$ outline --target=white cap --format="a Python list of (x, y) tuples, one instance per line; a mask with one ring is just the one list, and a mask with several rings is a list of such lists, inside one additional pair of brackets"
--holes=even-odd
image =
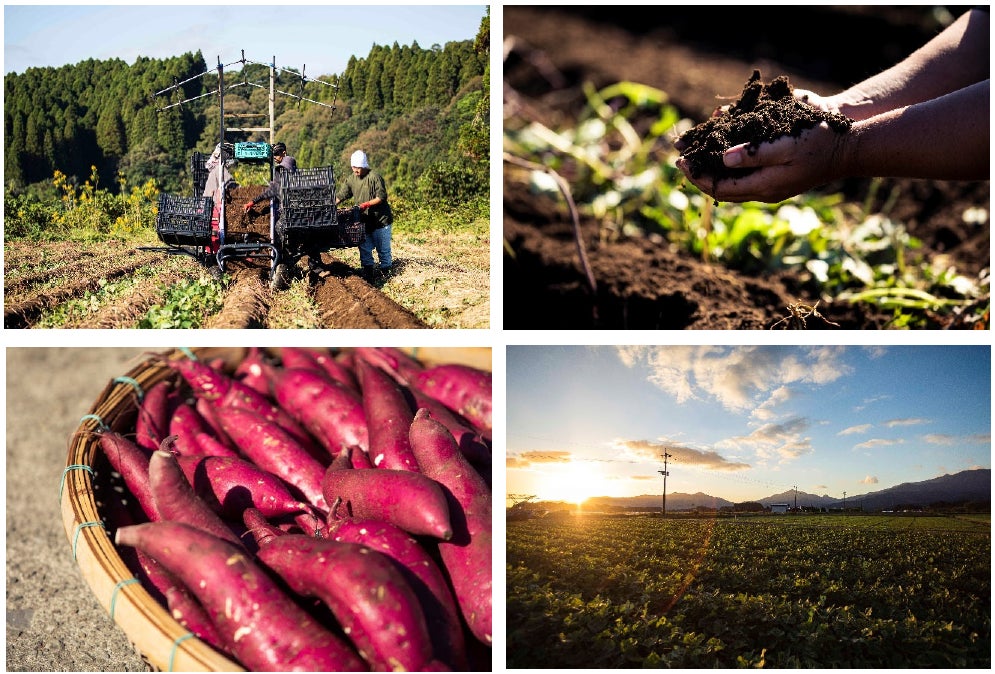
[(369, 168), (367, 156), (364, 151), (358, 150), (352, 154), (351, 159), (351, 166), (359, 168)]

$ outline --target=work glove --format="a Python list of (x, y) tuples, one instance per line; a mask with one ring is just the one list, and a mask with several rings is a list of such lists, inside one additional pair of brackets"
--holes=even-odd
[(372, 203), (372, 202), (368, 201), (360, 204), (359, 207), (362, 210), (366, 210), (371, 207)]

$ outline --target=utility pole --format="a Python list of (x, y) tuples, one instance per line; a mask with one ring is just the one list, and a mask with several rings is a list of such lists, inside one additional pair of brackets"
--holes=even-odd
[(844, 516), (846, 511), (845, 501), (846, 495), (846, 491), (844, 491), (843, 494), (843, 505), (842, 507), (843, 511)]
[(666, 479), (669, 474), (667, 467), (667, 461), (672, 455), (666, 452), (666, 449), (663, 455), (665, 462), (664, 470), (658, 472), (663, 475), (664, 479), (662, 502), (662, 516), (665, 517), (666, 513)]
[(794, 490), (794, 510), (797, 511), (797, 485), (793, 486)]

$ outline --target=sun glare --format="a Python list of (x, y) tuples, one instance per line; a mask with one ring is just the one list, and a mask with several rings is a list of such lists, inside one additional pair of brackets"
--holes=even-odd
[(563, 501), (574, 504), (580, 504), (590, 497), (608, 495), (608, 485), (606, 480), (598, 471), (597, 465), (587, 462), (573, 461), (556, 467), (555, 472), (551, 470), (549, 475), (544, 481), (541, 499), (552, 501)]

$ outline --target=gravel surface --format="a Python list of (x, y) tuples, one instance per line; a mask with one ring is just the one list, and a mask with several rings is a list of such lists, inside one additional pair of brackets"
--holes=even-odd
[(58, 500), (59, 484), (66, 464), (69, 437), (110, 380), (134, 367), (148, 349), (124, 348), (6, 348), (6, 576), (6, 671), (149, 671), (120, 628), (116, 626), (84, 580), (72, 557), (70, 544), (63, 527)]

